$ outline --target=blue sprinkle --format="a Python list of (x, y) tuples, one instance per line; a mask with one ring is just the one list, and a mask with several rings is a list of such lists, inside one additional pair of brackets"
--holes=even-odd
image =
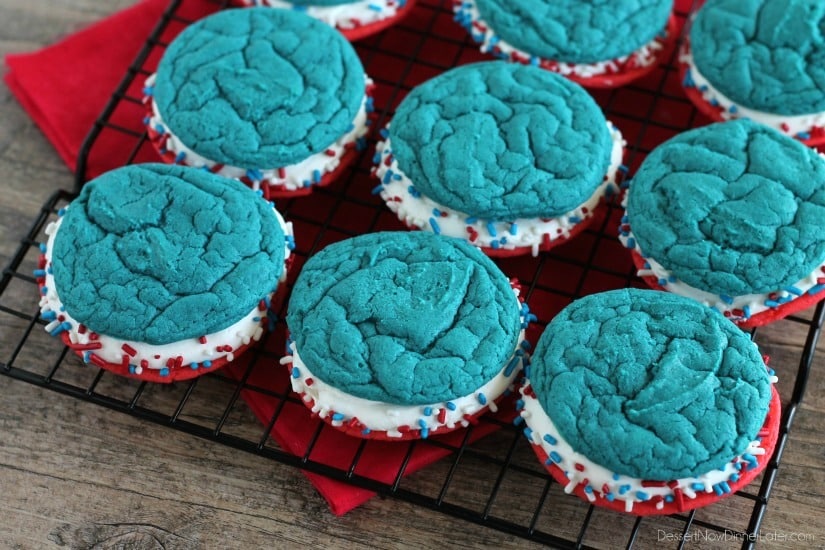
[(589, 484), (584, 487), (584, 492), (589, 494), (593, 493), (593, 489), (592, 488)]
[(620, 475), (617, 473), (613, 473), (612, 478), (617, 481), (620, 479)]
[(436, 219), (431, 217), (430, 219), (429, 217), (429, 223), (433, 231), (437, 235), (441, 233), (441, 230), (439, 225), (436, 220)]
[(494, 240), (490, 243), (490, 247), (494, 249), (498, 249), (500, 248), (500, 244), (499, 242)]
[(629, 172), (629, 168), (627, 165), (621, 164), (618, 168), (619, 171), (625, 174), (626, 174)]
[(639, 500), (644, 501), (648, 500), (650, 498), (649, 494), (643, 491), (636, 491), (635, 495)]
[(368, 428), (364, 428), (361, 433), (363, 434), (361, 435), (367, 435), (372, 431)]
[(730, 475), (729, 480), (730, 481), (736, 483), (740, 478), (739, 474), (735, 473), (734, 473)]
[(264, 178), (262, 172), (256, 169), (248, 169), (246, 172), (246, 176), (251, 180), (256, 181), (260, 181)]
[(796, 134), (796, 138), (803, 140), (809, 140), (811, 137), (810, 133), (806, 132), (800, 132)]
[(632, 238), (627, 239), (626, 244), (626, 248), (631, 249), (635, 248), (636, 245), (635, 240), (635, 239), (631, 237)]
[(576, 216), (570, 216), (568, 219), (569, 223), (574, 224), (576, 224), (581, 223), (582, 219), (580, 217)]
[(780, 306), (780, 303), (776, 301), (772, 300), (765, 300), (764, 304), (769, 307), (772, 308), (776, 308)]
[(431, 416), (432, 414), (432, 408), (429, 406), (428, 406), (424, 408), (423, 413), (426, 416)]
[(557, 439), (552, 436), (548, 434), (543, 435), (543, 440), (547, 442), (548, 444), (552, 445), (556, 445), (557, 443)]
[(204, 361), (202, 363), (203, 368), (209, 368), (212, 366), (212, 362), (208, 360)]
[(550, 455), (549, 453), (549, 458), (554, 462), (558, 464), (562, 462), (562, 457), (555, 451), (551, 451)]
[(46, 271), (42, 269), (38, 269), (33, 271), (33, 275), (36, 277), (45, 277), (47, 273), (46, 272)]
[(692, 485), (691, 483), (691, 488), (695, 491), (704, 491), (706, 486), (702, 483), (693, 483)]
[(175, 163), (179, 163), (186, 159), (186, 154), (184, 151), (180, 151), (175, 158)]
[(435, 208), (432, 211), (432, 215), (437, 218), (441, 216), (441, 212), (439, 209)]
[(293, 368), (291, 374), (293, 378), (299, 378), (301, 374), (299, 368), (293, 366)]
[(631, 485), (627, 484), (623, 485), (621, 485), (618, 490), (619, 494), (622, 495), (626, 494), (626, 493), (632, 489)]
[(737, 113), (739, 109), (738, 108), (736, 105), (731, 105), (729, 108), (729, 112), (733, 114)]
[(523, 417), (519, 416), (516, 416), (513, 421), (513, 425), (516, 426), (517, 426), (521, 425), (524, 421)]
[(486, 405), (487, 403), (487, 399), (485, 395), (483, 393), (479, 392), (477, 395), (477, 399), (480, 404), (482, 405)]
[(320, 183), (320, 182), (322, 178), (320, 170), (316, 169), (312, 172), (312, 177), (313, 183)]
[(670, 503), (674, 501), (675, 500), (673, 496), (674, 495), (666, 495), (664, 498), (665, 502)]
[(311, 186), (312, 184), (310, 180), (303, 180), (302, 182), (302, 186), (305, 188), (307, 188)]
[(385, 139), (389, 136), (389, 133), (387, 129), (385, 128), (381, 130), (380, 131), (379, 133), (382, 138)]
[(410, 185), (408, 188), (408, 193), (415, 198), (416, 198), (420, 197), (420, 193), (416, 190), (414, 186)]
[(516, 223), (512, 223), (509, 229), (509, 233), (513, 236), (516, 236), (518, 232), (518, 227)]
[(51, 321), (56, 320), (57, 316), (56, 312), (50, 310), (50, 311), (43, 312), (41, 315), (42, 319), (47, 321)]
[(795, 295), (800, 296), (804, 294), (802, 290), (795, 286), (791, 285), (784, 288), (785, 291)]
[(608, 502), (613, 502), (615, 498), (615, 495), (612, 493), (607, 493), (605, 496), (606, 500), (610, 501)]
[(452, 411), (456, 410), (457, 407), (456, 406), (453, 402), (447, 402), (445, 406), (446, 406), (446, 408)]
[(363, 137), (361, 137), (356, 140), (356, 148), (358, 151), (362, 151), (366, 149), (367, 145), (367, 140)]
[(66, 208), (64, 207), (62, 208), (60, 208), (57, 212), (58, 217), (62, 217), (64, 216), (66, 212)]
[(513, 372), (517, 366), (520, 360), (520, 357), (513, 357), (508, 364), (504, 371), (504, 376), (507, 377), (511, 376)]
[(722, 484), (717, 484), (712, 486), (714, 493), (718, 496), (722, 496), (720, 495), (724, 494), (724, 490), (719, 486)]
[(821, 291), (825, 290), (825, 284), (819, 284), (812, 287), (808, 290), (808, 294), (816, 294)]
[(528, 440), (532, 440), (532, 437), (533, 431), (531, 428), (527, 427), (526, 426), (523, 430), (523, 432), (525, 436)]
[(518, 399), (515, 404), (515, 406), (516, 410), (520, 411), (521, 410), (525, 407), (525, 403), (523, 399)]
[(144, 117), (142, 121), (144, 125), (148, 125), (150, 123), (151, 119), (151, 117), (147, 116), (145, 117)]
[(733, 299), (731, 296), (722, 294), (723, 295), (719, 295), (719, 298), (725, 303), (729, 305), (733, 304)]
[(466, 218), (465, 223), (469, 225), (475, 224), (478, 220), (478, 218), (476, 217), (471, 216), (471, 217)]
[(136, 373), (136, 369), (135, 365), (131, 365), (131, 363), (128, 368), (128, 370), (131, 374), (135, 374)]
[(723, 481), (718, 484), (720, 486), (724, 493), (730, 493), (731, 489), (728, 483)]
[(746, 453), (742, 455), (743, 459), (748, 462), (749, 466), (753, 468), (757, 466), (758, 462), (756, 458), (753, 455)]
[(199, 364), (196, 362), (194, 362), (190, 364), (190, 368), (193, 370), (197, 370), (199, 368)]
[(751, 311), (750, 306), (747, 306), (747, 305), (743, 307), (743, 311), (745, 319), (747, 319), (751, 317)]
[(372, 159), (373, 164), (377, 164), (380, 163), (381, 159), (381, 153), (377, 152), (376, 152)]
[(532, 347), (528, 340), (523, 340), (520, 344), (520, 345), (523, 349), (529, 351)]
[(668, 282), (673, 283), (677, 282), (678, 280), (677, 276), (671, 275), (668, 278)]
[(369, 4), (368, 7), (371, 10), (378, 12), (382, 11), (382, 7), (379, 5), (373, 4)]
[(332, 416), (332, 420), (335, 421), (341, 421), (345, 419), (345, 415), (341, 413), (334, 413)]
[(83, 361), (88, 364), (90, 362), (91, 352), (92, 351), (85, 351), (83, 354)]
[(169, 369), (170, 368), (164, 367), (159, 371), (160, 376), (164, 377), (168, 376), (170, 372)]
[(496, 237), (497, 233), (494, 222), (491, 221), (486, 224), (486, 227), (489, 233), (492, 237)]
[(38, 245), (41, 252), (45, 254), (47, 251), (47, 247), (45, 243), (41, 243)]
[(52, 336), (56, 336), (61, 333), (65, 331), (70, 330), (72, 327), (71, 322), (65, 321), (53, 329), (50, 333)]
[(429, 434), (429, 429), (426, 427), (422, 427), (420, 431), (420, 435), (422, 439), (427, 439)]
[(661, 277), (658, 281), (659, 286), (665, 286), (669, 283), (668, 282), (666, 279), (662, 278)]

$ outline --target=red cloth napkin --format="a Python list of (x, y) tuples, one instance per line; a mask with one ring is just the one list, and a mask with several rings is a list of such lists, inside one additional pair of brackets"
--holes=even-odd
[[(6, 62), (10, 70), (5, 76), (5, 81), (16, 97), (52, 143), (68, 166), (74, 171), (82, 142), (168, 4), (168, 0), (144, 0), (57, 43), (36, 52), (6, 56)], [(319, 420), (312, 417), (303, 405), (287, 402), (273, 427), (272, 435), (281, 447), (298, 456), (304, 456), (317, 429)], [(392, 483), (407, 456), (411, 443), (369, 442), (361, 453), (354, 473), (384, 483)], [(348, 469), (352, 463), (361, 441), (330, 429), (325, 429), (307, 458), (340, 469)], [(343, 514), (374, 496), (372, 492), (310, 473), (307, 477), (328, 502), (333, 513)], [(125, 158), (123, 147), (133, 147), (135, 139), (118, 132), (112, 132), (96, 142), (86, 172), (91, 177), (116, 166), (117, 160)], [(276, 365), (256, 365), (248, 382), (260, 388), (283, 392), (288, 391), (289, 385), (286, 370)], [(244, 390), (242, 397), (265, 426), (269, 422), (282, 400), (257, 391)], [(449, 450), (418, 444), (408, 459), (404, 472), (409, 474), (447, 455)], [(127, 103), (122, 114), (120, 105), (112, 121), (137, 132), (141, 132), (142, 106)], [(177, 14), (194, 19), (216, 10), (215, 4), (204, 0), (187, 0)], [(224, 371), (235, 379), (243, 376), (250, 357), (245, 357)], [(470, 439), (474, 440), (496, 429), (492, 424), (482, 424), (474, 428)], [(460, 432), (438, 438), (456, 448), (467, 434)], [(283, 341), (282, 336), (268, 339), (272, 348)], [(283, 350), (271, 349), (276, 356)], [(139, 74), (135, 84), (143, 81)]]

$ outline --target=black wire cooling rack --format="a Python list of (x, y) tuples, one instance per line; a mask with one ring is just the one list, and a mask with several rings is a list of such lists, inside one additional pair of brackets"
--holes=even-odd
[[(46, 333), (38, 314), (36, 281), (32, 274), (46, 226), (75, 194), (60, 190), (46, 204), (0, 279), (0, 324), (19, 334), (14, 347), (0, 352), (0, 373), (80, 399), (336, 480), (531, 540), (566, 548), (633, 546), (656, 535), (660, 547), (662, 531), (678, 547), (709, 537), (727, 540), (731, 546), (752, 547), (764, 515), (793, 418), (802, 399), (823, 321), (823, 303), (807, 314), (782, 321), (803, 327), (806, 333), (799, 354), (778, 367), (783, 402), (780, 440), (766, 470), (752, 485), (711, 507), (685, 514), (645, 519), (600, 510), (564, 493), (540, 465), (504, 406), (498, 415), (487, 415), (454, 438), (395, 443), (392, 471), (377, 476), (366, 461), (381, 443), (357, 440), (331, 458), (316, 452), (332, 429), (317, 420), (302, 447), (289, 452), (272, 437), (291, 414), (308, 414), (277, 364), (283, 349), (284, 327), (281, 321), (238, 368), (167, 386), (122, 379), (82, 362)], [(376, 83), (377, 127), (383, 127), (401, 98), (415, 85), (458, 64), (485, 59), (453, 20), (450, 0), (420, 0), (408, 18), (387, 31), (356, 44), (367, 71)], [(554, 313), (577, 297), (609, 288), (640, 286), (629, 258), (614, 235), (622, 209), (612, 202), (604, 215), (574, 241), (535, 258), (500, 260), (503, 271), (523, 282), (526, 299), (540, 319), (531, 334), (533, 342)], [(227, 6), (227, 1), (197, 0), (200, 11), (192, 14), (196, 0), (172, 0), (89, 134), (78, 160), (76, 192), (87, 179), (97, 148), (104, 140), (116, 139), (124, 143), (121, 157), (108, 159), (112, 166), (157, 159), (141, 126), (143, 80), (151, 73), (168, 41), (194, 18)], [(369, 146), (357, 164), (338, 182), (307, 197), (279, 202), (279, 210), (296, 225), (298, 267), (316, 250), (336, 240), (377, 229), (400, 229), (399, 223), (370, 192), (375, 184), (369, 175), (372, 151)], [(640, 82), (617, 90), (594, 92), (594, 96), (628, 140), (627, 162), (632, 170), (656, 144), (702, 121), (680, 91), (674, 51), (667, 60)], [(417, 472), (420, 453), (444, 454), (441, 459)], [(689, 1), (677, 1), (676, 16), (682, 24), (694, 8)], [(247, 403), (266, 406), (253, 406), (259, 421), (248, 413)]]

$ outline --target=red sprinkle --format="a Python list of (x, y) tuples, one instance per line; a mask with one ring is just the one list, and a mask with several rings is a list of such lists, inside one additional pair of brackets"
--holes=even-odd
[(148, 368), (149, 364), (147, 360), (146, 359), (142, 359), (140, 362), (140, 366), (145, 369)]
[(641, 485), (644, 488), (654, 488), (669, 487), (668, 482), (662, 481), (646, 480), (642, 480)]
[(174, 364), (175, 368), (181, 368), (183, 363), (183, 357), (181, 356), (177, 356), (175, 359)]
[(123, 356), (122, 354), (121, 366), (128, 369), (130, 357), (128, 355), (124, 354)]
[(409, 425), (402, 425), (397, 428), (397, 431), (401, 433), (406, 433), (410, 432), (411, 429)]
[(605, 483), (602, 487), (602, 493), (607, 494), (611, 492), (609, 487), (608, 484)]
[(77, 351), (83, 351), (94, 350), (99, 349), (103, 347), (102, 343), (98, 342), (92, 342), (94, 343), (82, 344), (69, 344), (72, 350)]
[(136, 350), (126, 343), (124, 343), (121, 347), (122, 350), (127, 354), (132, 357), (135, 357), (137, 353)]
[(438, 417), (438, 422), (442, 424), (446, 423), (447, 412), (447, 408), (443, 408), (439, 410)]
[(99, 335), (97, 333), (93, 332), (91, 332), (89, 336), (89, 339), (95, 341), (99, 339)]
[(478, 419), (473, 416), (469, 414), (463, 414), (463, 419), (473, 425), (477, 424), (478, 420)]
[(286, 171), (284, 167), (280, 167), (279, 169), (278, 167), (277, 173), (279, 178), (282, 179), (286, 178)]
[(78, 327), (78, 333), (80, 334), (84, 334), (87, 332), (87, 328), (83, 324), (79, 324)]
[(574, 467), (577, 471), (581, 472), (585, 471), (585, 467), (583, 464), (579, 463), (575, 463)]
[(61, 314), (57, 317), (58, 321), (62, 322), (65, 321), (65, 316)]
[(202, 336), (198, 338), (200, 344), (205, 344), (207, 343), (207, 339), (206, 336)]
[(212, 173), (216, 173), (220, 171), (226, 165), (222, 164), (219, 163), (214, 165), (210, 168), (210, 170)]
[(336, 155), (335, 151), (334, 151), (330, 149), (326, 149), (324, 153), (326, 156), (333, 157)]
[(259, 311), (266, 311), (267, 307), (265, 302), (263, 299), (259, 301), (258, 308)]
[(314, 380), (310, 377), (311, 378), (306, 378), (305, 383), (306, 386), (311, 386), (314, 384)]
[(170, 368), (170, 369), (174, 368), (174, 362), (175, 362), (174, 358), (171, 358), (171, 357), (167, 359), (166, 363), (166, 367)]
[(784, 132), (788, 132), (789, 131), (789, 127), (787, 123), (783, 122), (780, 126), (780, 127)]
[(771, 359), (769, 355), (763, 355), (762, 357), (763, 361), (766, 366), (769, 365), (770, 359)]

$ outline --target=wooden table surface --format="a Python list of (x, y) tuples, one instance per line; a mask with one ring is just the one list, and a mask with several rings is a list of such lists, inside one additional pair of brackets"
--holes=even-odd
[[(396, 500), (376, 498), (342, 518), (335, 517), (302, 474), (295, 469), (7, 378), (0, 377), (0, 548), (67, 548), (170, 548), (296, 546), (308, 544), (319, 547), (530, 547), (532, 543)], [(798, 413), (763, 525), (764, 547), (785, 547), (797, 532), (809, 538), (806, 546), (825, 546), (825, 433), (825, 347), (820, 343), (806, 400)], [(72, 175), (5, 86), (0, 86), (0, 265), (5, 266), (43, 202), (57, 188), (71, 189)], [(0, 0), (0, 53), (34, 50), (128, 4), (131, 0)], [(800, 326), (784, 322), (762, 332), (760, 340), (780, 372), (784, 357), (791, 363), (803, 338)], [(605, 547), (617, 544), (609, 535), (627, 530), (627, 519), (614, 514), (599, 515), (598, 536), (586, 543)], [(15, 343), (12, 327), (0, 325), (0, 356)], [(653, 528), (642, 532), (639, 548), (657, 548), (657, 531)]]

